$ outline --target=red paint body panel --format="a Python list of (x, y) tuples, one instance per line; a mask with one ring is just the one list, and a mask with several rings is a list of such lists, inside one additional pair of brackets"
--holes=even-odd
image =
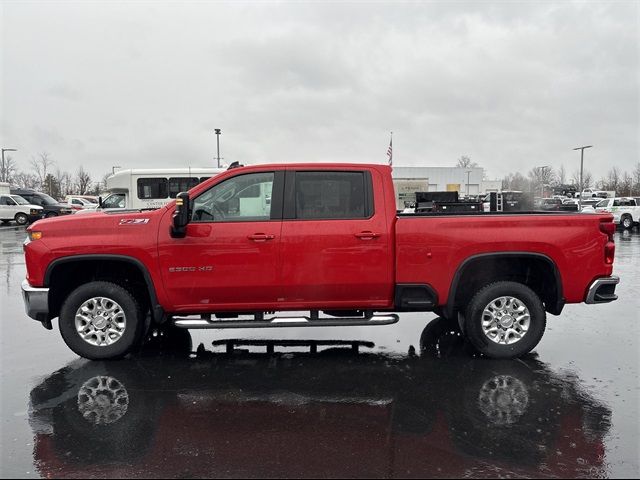
[[(140, 261), (148, 271), (160, 304), (166, 312), (199, 313), (218, 311), (269, 311), (303, 309), (361, 309), (394, 310), (394, 290), (397, 283), (430, 284), (437, 292), (440, 306), (446, 304), (455, 273), (465, 260), (475, 255), (504, 252), (527, 252), (544, 254), (554, 262), (560, 274), (565, 300), (569, 303), (584, 301), (587, 288), (595, 278), (612, 275), (612, 265), (605, 264), (604, 251), (607, 236), (598, 228), (601, 221), (611, 221), (612, 215), (562, 214), (487, 214), (456, 216), (396, 217), (395, 200), (390, 166), (351, 164), (284, 164), (247, 167), (227, 171), (193, 188), (189, 193), (192, 199), (212, 186), (235, 175), (256, 172), (287, 170), (369, 171), (372, 177), (375, 213), (370, 219), (342, 220), (275, 220), (256, 222), (189, 223), (186, 238), (171, 238), (170, 231), (175, 201), (156, 211), (125, 213), (99, 213), (42, 220), (29, 227), (29, 231), (43, 231), (43, 238), (25, 245), (27, 279), (32, 286), (44, 286), (46, 269), (54, 259), (89, 254), (124, 255)], [(274, 237), (264, 242), (251, 241), (248, 236), (261, 233)], [(377, 238), (361, 239), (354, 235), (373, 231)], [(130, 223), (144, 218), (147, 223)]]
[(441, 306), (446, 303), (454, 274), (466, 259), (476, 255), (504, 252), (524, 252), (544, 254), (556, 264), (561, 277), (564, 297), (568, 303), (582, 302), (589, 284), (597, 277), (612, 275), (612, 266), (604, 263), (604, 246), (608, 237), (599, 231), (599, 224), (605, 216), (584, 214), (550, 215), (485, 215), (426, 217), (401, 217), (396, 224), (397, 273), (396, 278), (397, 283), (429, 283), (438, 292)]

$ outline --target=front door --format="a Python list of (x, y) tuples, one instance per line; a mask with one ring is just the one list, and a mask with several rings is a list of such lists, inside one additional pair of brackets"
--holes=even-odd
[(168, 232), (160, 232), (159, 247), (159, 259), (165, 288), (177, 312), (197, 312), (223, 310), (261, 310), (276, 303), (279, 290), (278, 279), (278, 268), (281, 228), (281, 204), (272, 204), (273, 193), (282, 188), (284, 172), (262, 172), (241, 174), (222, 181), (191, 200), (192, 216), (184, 238), (171, 238)]

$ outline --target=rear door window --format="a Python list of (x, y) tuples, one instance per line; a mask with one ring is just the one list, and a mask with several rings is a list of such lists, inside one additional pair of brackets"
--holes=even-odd
[(303, 220), (330, 219), (345, 219), (368, 218), (372, 213), (367, 197), (368, 193), (365, 187), (365, 172), (301, 172), (295, 173), (295, 218)]

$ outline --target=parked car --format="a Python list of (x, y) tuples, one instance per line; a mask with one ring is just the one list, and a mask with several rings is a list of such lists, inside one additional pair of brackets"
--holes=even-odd
[(632, 227), (640, 222), (640, 207), (635, 198), (629, 197), (619, 197), (615, 198), (611, 198), (600, 201), (596, 206), (595, 210), (600, 213), (612, 213), (614, 217), (614, 222), (624, 229), (631, 229)]
[[(547, 312), (559, 316), (566, 303), (604, 303), (616, 300), (615, 289), (619, 279), (613, 275), (615, 225), (611, 213), (586, 217), (564, 212), (513, 212), (441, 213), (397, 215), (391, 168), (383, 165), (321, 164), (259, 165), (232, 169), (197, 185), (160, 209), (130, 212), (101, 212), (35, 224), (28, 229), (29, 240), (24, 247), (28, 278), (22, 284), (27, 314), (51, 330), (51, 320), (57, 318), (62, 337), (72, 350), (85, 358), (102, 359), (121, 357), (142, 343), (147, 319), (179, 328), (267, 328), (286, 326), (386, 325), (399, 321), (396, 312), (435, 312), (461, 325), (469, 341), (485, 356), (500, 358), (520, 357), (533, 349), (543, 336)], [(309, 310), (308, 316), (284, 319), (273, 312)], [(252, 319), (237, 320), (248, 312)]]
[(76, 210), (81, 210), (85, 209), (94, 210), (98, 207), (98, 202), (92, 202), (85, 198), (78, 196), (69, 195), (65, 197), (65, 203), (69, 205), (72, 208)]
[(25, 189), (19, 188), (17, 189), (10, 189), (12, 194), (21, 196), (31, 204), (41, 206), (43, 209), (45, 217), (49, 218), (57, 216), (66, 215), (73, 213), (73, 210), (67, 205), (65, 205), (57, 201), (47, 194), (30, 189)]
[(44, 217), (43, 208), (40, 206), (30, 204), (27, 200), (17, 195), (5, 194), (0, 196), (0, 221), (4, 224), (14, 221), (19, 225), (24, 225), (28, 223), (31, 223)]
[(539, 208), (544, 211), (578, 211), (578, 206), (572, 202), (563, 203), (562, 199), (558, 198), (543, 198), (540, 203)]

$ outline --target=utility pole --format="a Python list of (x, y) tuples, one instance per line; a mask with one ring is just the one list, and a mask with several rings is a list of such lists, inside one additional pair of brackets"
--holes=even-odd
[(217, 128), (213, 130), (215, 131), (217, 142), (217, 167), (220, 168), (220, 148), (219, 137), (221, 133), (221, 129)]
[(5, 151), (13, 151), (13, 152), (17, 151), (17, 149), (9, 148), (2, 148), (1, 151), (2, 162), (1, 167), (1, 171), (3, 176), (3, 180), (1, 181), (8, 181), (8, 178), (5, 179), (4, 177), (7, 173), (6, 168), (5, 157), (4, 155)]
[(592, 148), (592, 146), (584, 146), (580, 147), (577, 147), (572, 150), (581, 150), (581, 154), (580, 175), (580, 182), (579, 189), (580, 193), (579, 202), (578, 207), (579, 205), (578, 211), (582, 211), (582, 207), (583, 185), (583, 166), (584, 150), (588, 148)]

